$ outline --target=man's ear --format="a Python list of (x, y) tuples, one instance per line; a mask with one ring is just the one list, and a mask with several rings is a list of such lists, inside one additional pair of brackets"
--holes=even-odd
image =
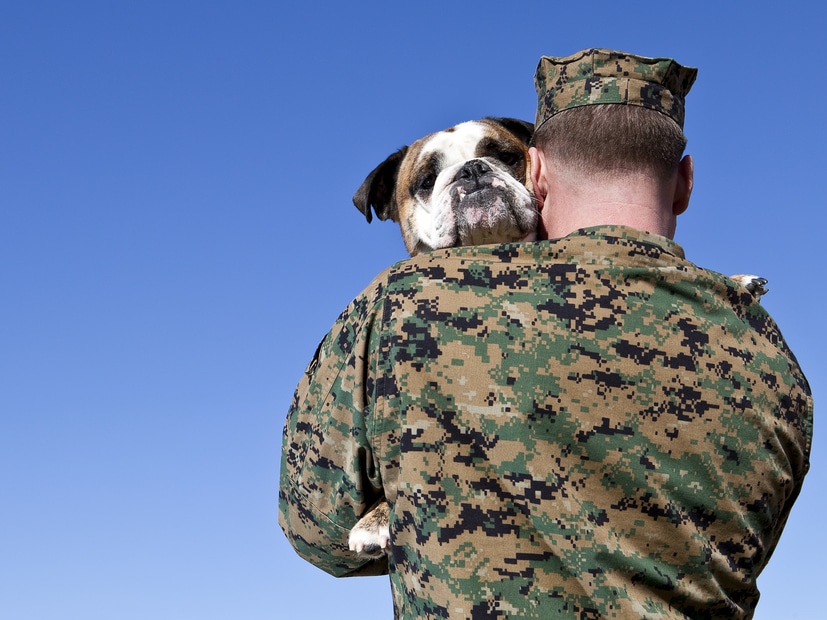
[(538, 202), (538, 208), (541, 212), (548, 193), (548, 187), (545, 175), (547, 166), (544, 154), (535, 147), (529, 147), (529, 153), (531, 160), (531, 168), (530, 173), (532, 184), (532, 189)]
[(679, 165), (674, 197), (672, 207), (673, 215), (677, 216), (683, 213), (688, 207), (690, 198), (694, 184), (694, 162), (691, 155), (684, 156)]

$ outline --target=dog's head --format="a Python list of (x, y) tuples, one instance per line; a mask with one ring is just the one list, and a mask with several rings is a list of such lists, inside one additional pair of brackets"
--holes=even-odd
[(426, 136), (392, 154), (371, 172), (353, 197), (354, 205), (371, 221), (373, 209), (380, 220), (389, 219), (399, 223), (407, 250), (411, 255), (438, 248), (534, 239), (538, 215), (530, 184), (528, 147), (533, 133), (533, 124), (515, 119), (486, 118), (460, 124), (452, 128)]

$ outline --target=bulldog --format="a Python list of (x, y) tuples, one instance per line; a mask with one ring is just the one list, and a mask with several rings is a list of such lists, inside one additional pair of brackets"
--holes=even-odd
[(516, 119), (488, 117), (463, 123), (420, 139), (392, 154), (371, 172), (354, 195), (353, 202), (370, 223), (373, 211), (380, 220), (391, 220), (399, 224), (406, 248), (411, 255), (426, 251), (457, 246), (534, 240), (539, 216), (530, 184), (528, 147), (533, 133), (533, 124)]
[[(533, 132), (533, 124), (516, 119), (488, 117), (462, 123), (453, 127), (424, 137), (390, 155), (369, 174), (353, 197), (353, 203), (371, 223), (373, 211), (380, 220), (391, 220), (399, 224), (406, 247), (411, 256), (430, 250), (460, 246), (535, 240), (539, 215), (536, 201), (531, 191), (529, 147)], [(350, 531), (349, 549), (366, 558), (378, 558), (389, 552), (389, 504), (382, 499), (366, 513)], [(757, 299), (767, 292), (767, 279), (752, 275), (741, 274), (731, 276)]]

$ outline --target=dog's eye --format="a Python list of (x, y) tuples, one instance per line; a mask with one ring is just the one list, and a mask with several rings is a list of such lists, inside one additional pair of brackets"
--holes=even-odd
[(434, 187), (436, 179), (436, 175), (432, 173), (425, 173), (418, 178), (414, 186), (416, 192), (425, 192), (430, 191)]
[(503, 163), (508, 166), (513, 166), (521, 161), (522, 157), (521, 153), (514, 151), (502, 151), (495, 154), (496, 158)]

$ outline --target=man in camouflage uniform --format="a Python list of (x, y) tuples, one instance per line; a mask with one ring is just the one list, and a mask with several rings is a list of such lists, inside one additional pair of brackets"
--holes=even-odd
[[(689, 263), (673, 240), (675, 217), (686, 208), (692, 183), (691, 159), (659, 154), (650, 134), (616, 137), (644, 117), (682, 128), (684, 99), (696, 72), (667, 59), (649, 59), (603, 50), (589, 50), (564, 58), (541, 58), (537, 74), (539, 101), (533, 177), (548, 241), (441, 250), (406, 260), (385, 271), (345, 310), (320, 346), (297, 389), (286, 423), (281, 471), (280, 523), (299, 555), (335, 576), (390, 573), (396, 618), (749, 618), (758, 600), (756, 579), (773, 551), (808, 468), (813, 408), (808, 383), (774, 322), (748, 292), (724, 276)], [(347, 550), (348, 531), (373, 503), (385, 496), (391, 505), (391, 557), (367, 562)], [(554, 143), (578, 133), (564, 124), (590, 114), (578, 148)]]

